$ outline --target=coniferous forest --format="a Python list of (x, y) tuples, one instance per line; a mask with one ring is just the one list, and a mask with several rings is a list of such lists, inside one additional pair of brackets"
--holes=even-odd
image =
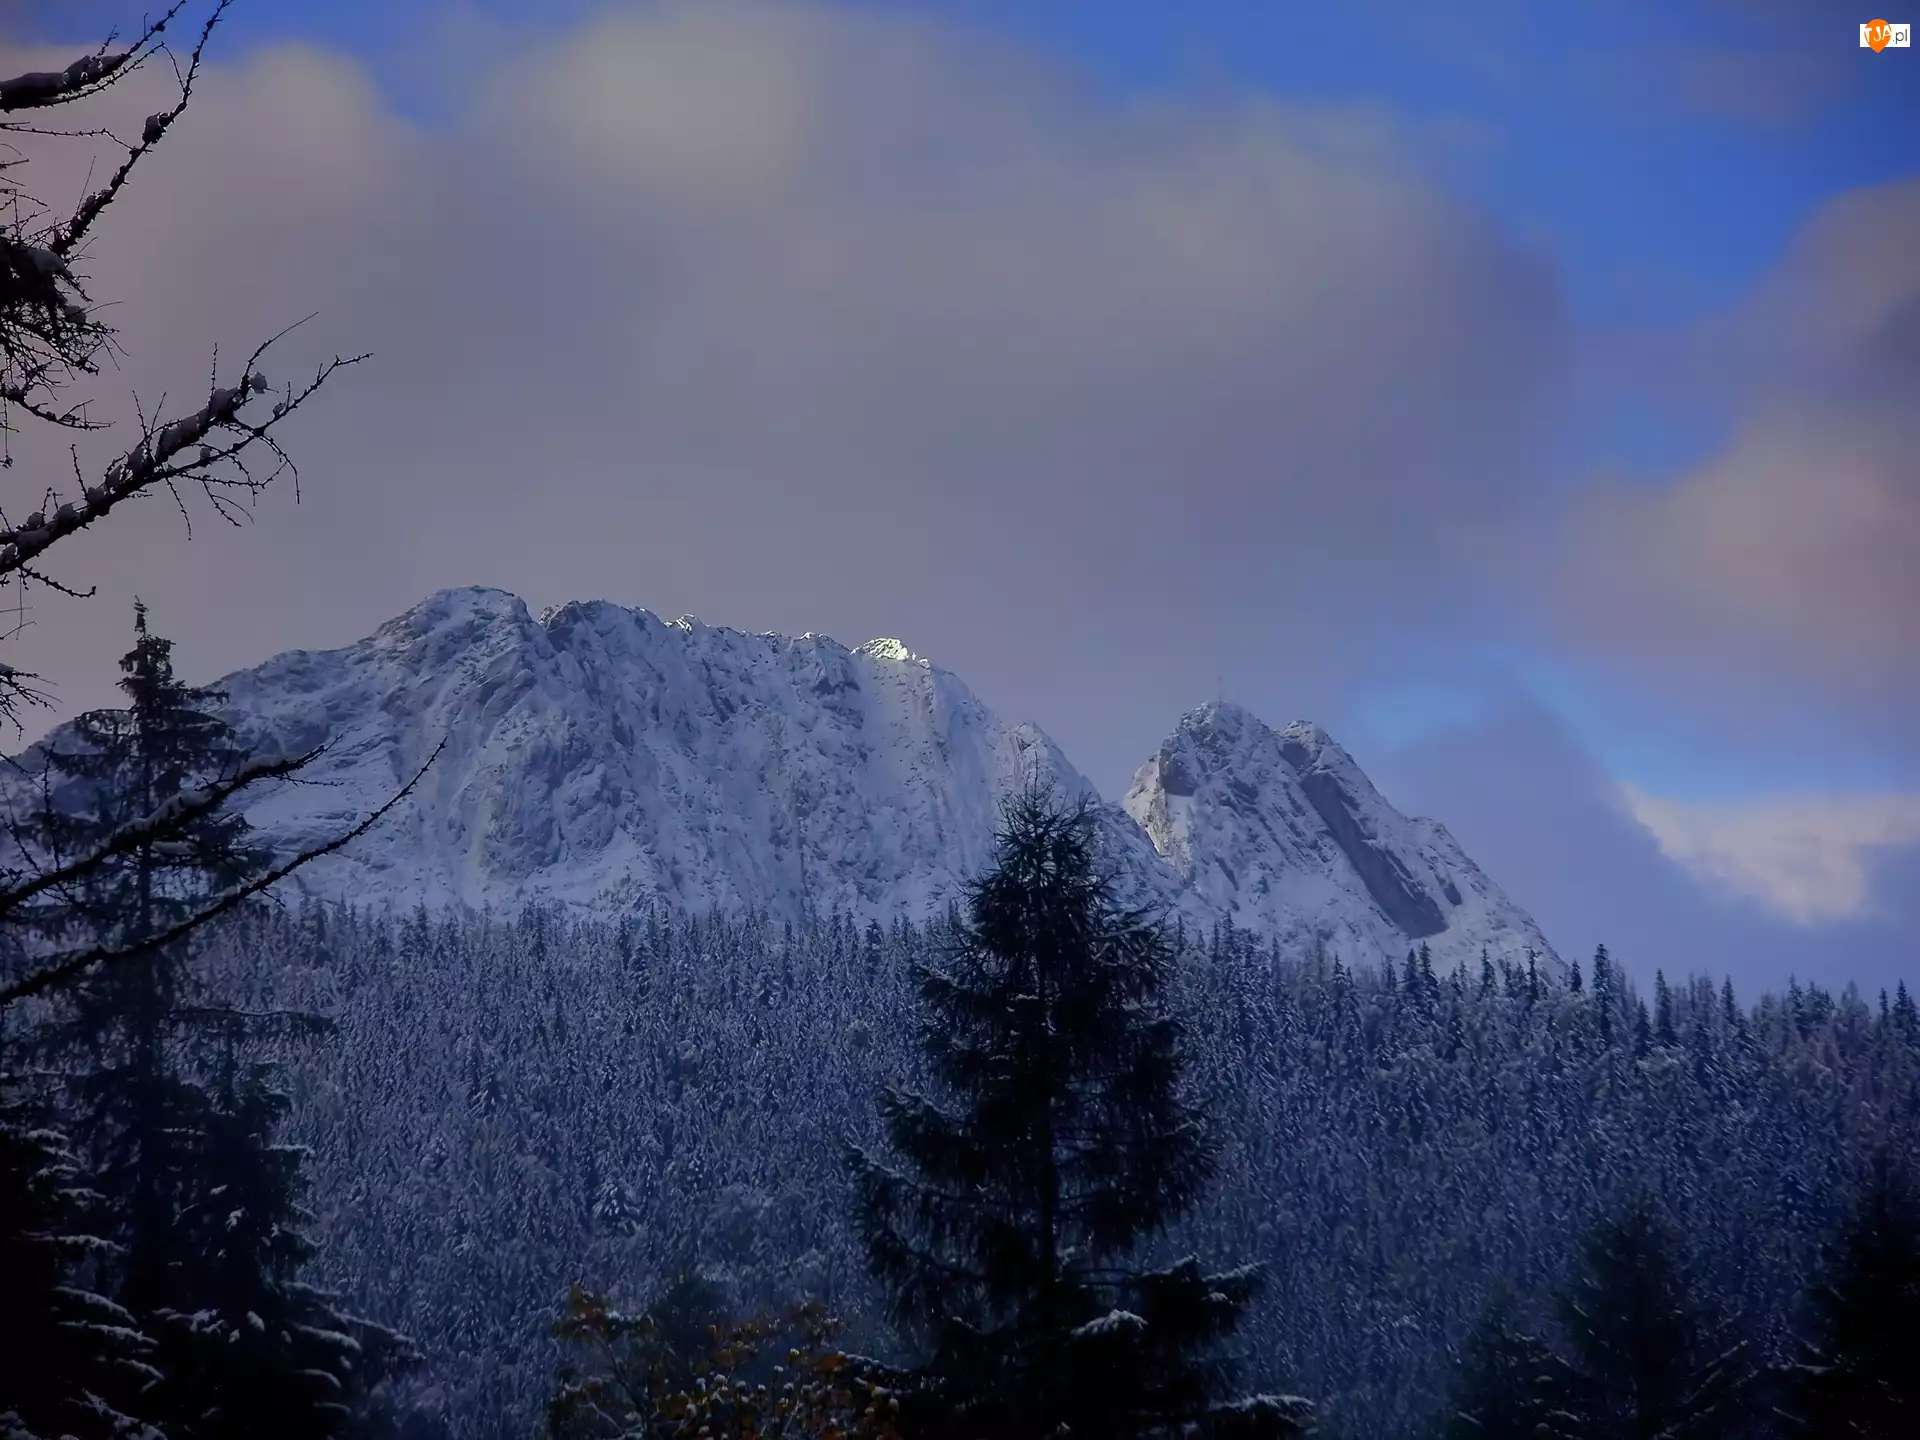
[[(1250, 1388), (1314, 1398), (1323, 1434), (1428, 1434), (1467, 1379), (1481, 1325), (1504, 1294), (1515, 1333), (1555, 1339), (1562, 1288), (1578, 1282), (1592, 1236), (1642, 1205), (1704, 1316), (1697, 1344), (1744, 1342), (1741, 1363), (1757, 1375), (1824, 1345), (1819, 1299), (1845, 1222), (1872, 1185), (1879, 1157), (1913, 1155), (1920, 1130), (1920, 1017), (1905, 994), (1881, 1003), (1806, 987), (1749, 1003), (1705, 979), (1635, 995), (1609, 962), (1588, 965), (1578, 991), (1511, 968), (1440, 978), (1411, 965), (1359, 976), (1224, 934), (1181, 938), (1171, 987), (1191, 1026), (1190, 1095), (1209, 1109), (1221, 1142), (1216, 1182), (1159, 1246), (1164, 1257), (1266, 1267), (1234, 1340)], [(725, 1289), (731, 1312), (775, 1313), (811, 1297), (847, 1321), (854, 1348), (893, 1354), (885, 1290), (869, 1276), (841, 1146), (883, 1144), (878, 1091), (926, 1074), (910, 1025), (914, 969), (951, 943), (941, 926), (859, 930), (828, 918), (795, 930), (746, 920), (660, 915), (620, 926), (566, 924), (551, 917), (377, 917), (318, 907), (253, 917), (220, 939), (226, 958), (277, 981), (248, 1002), (330, 1012), (337, 1034), (292, 1056), (293, 1138), (308, 1147), (328, 1240), (316, 1273), (431, 1356), (434, 1395), (458, 1433), (490, 1433), (491, 1417), (537, 1417), (560, 1352), (540, 1340), (572, 1280), (634, 1307), (690, 1267)]]

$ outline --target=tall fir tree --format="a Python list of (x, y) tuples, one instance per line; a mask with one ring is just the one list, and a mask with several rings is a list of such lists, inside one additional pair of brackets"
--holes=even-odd
[(1711, 1316), (1696, 1298), (1672, 1231), (1649, 1202), (1641, 1201), (1597, 1226), (1583, 1244), (1580, 1267), (1558, 1298), (1564, 1376), (1559, 1424), (1580, 1440), (1704, 1440), (1736, 1433), (1751, 1371), (1743, 1344), (1729, 1339), (1731, 1327)]
[[(201, 1259), (177, 1222), (201, 1180), (210, 1107), (206, 1093), (186, 1070), (187, 1014), (205, 997), (190, 975), (190, 947), (175, 943), (96, 970), (75, 986), (39, 1041), (71, 1078), (71, 1131), (84, 1139), (89, 1178), (115, 1217), (114, 1298), (151, 1330), (162, 1314), (191, 1314), (190, 1279)], [(54, 858), (88, 852), (193, 789), (232, 773), (246, 757), (213, 709), (218, 693), (193, 691), (173, 674), (171, 642), (149, 631), (145, 606), (135, 603), (135, 644), (119, 663), (125, 708), (86, 711), (57, 743), (45, 745), (36, 845)], [(159, 934), (262, 863), (239, 816), (215, 811), (160, 839), (132, 845), (49, 895), (17, 918), (46, 940), (133, 944)]]
[(1813, 1437), (1856, 1437), (1860, 1440), (1888, 1440), (1920, 1434), (1920, 1376), (1912, 1356), (1913, 1337), (1920, 1334), (1920, 1203), (1907, 1176), (1884, 1154), (1840, 1235), (1826, 1275), (1810, 1297), (1811, 1338), (1789, 1374), (1790, 1397), (1785, 1408), (1791, 1433)]
[[(113, 1216), (112, 1296), (153, 1340), (157, 1380), (141, 1398), (142, 1415), (179, 1436), (208, 1437), (263, 1433), (318, 1437), (341, 1433), (372, 1372), (354, 1326), (296, 1278), (311, 1248), (301, 1236), (299, 1153), (274, 1143), (282, 1103), (242, 1054), (266, 1032), (315, 1029), (310, 1015), (251, 1015), (223, 1003), (195, 973), (192, 942), (176, 942), (97, 969), (66, 996), (38, 1042), (71, 1076), (71, 1131), (85, 1138), (89, 1177)], [(150, 632), (144, 606), (136, 605), (134, 646), (120, 662), (125, 708), (88, 711), (60, 743), (48, 746), (37, 845), (49, 855), (84, 853), (172, 802), (235, 773), (250, 758), (216, 708), (223, 695), (186, 686), (173, 672), (171, 642)], [(170, 829), (166, 839), (128, 845), (23, 916), (43, 938), (135, 945), (198, 912), (221, 890), (254, 876), (270, 861), (238, 814), (215, 811)], [(368, 1341), (383, 1363), (405, 1353), (395, 1338), (367, 1330)]]
[[(95, 1180), (122, 1219), (120, 1297), (136, 1311), (170, 1303), (174, 1271), (189, 1258), (178, 1246), (173, 1223), (198, 1162), (196, 1146), (205, 1126), (205, 1096), (181, 1070), (182, 1013), (201, 997), (189, 971), (189, 947), (177, 943), (95, 971), (71, 991), (71, 1004), (44, 1037), (48, 1049), (78, 1066), (74, 1130), (88, 1139)], [(39, 846), (51, 855), (82, 853), (188, 791), (231, 773), (246, 757), (212, 707), (221, 696), (190, 689), (173, 674), (171, 643), (149, 631), (145, 606), (136, 603), (134, 647), (119, 661), (126, 708), (93, 710), (77, 717), (68, 740), (46, 747)], [(137, 943), (196, 911), (217, 890), (254, 872), (263, 862), (239, 816), (215, 811), (163, 840), (137, 844), (56, 893), (23, 918), (47, 938)]]
[[(1234, 1330), (1257, 1285), (1251, 1268), (1210, 1275), (1192, 1258), (1162, 1269), (1132, 1264), (1141, 1248), (1193, 1205), (1214, 1177), (1217, 1162), (1203, 1114), (1181, 1097), (1184, 1031), (1164, 999), (1175, 955), (1168, 934), (1145, 913), (1120, 909), (1096, 862), (1090, 812), (1032, 790), (1006, 804), (995, 866), (972, 885), (953, 951), (942, 965), (920, 967), (921, 1045), (945, 1103), (892, 1089), (879, 1106), (899, 1168), (856, 1147), (850, 1155), (858, 1201), (856, 1219), (876, 1274), (892, 1292), (896, 1319), (929, 1345), (924, 1408), (908, 1415), (909, 1433), (998, 1437), (1168, 1435), (1208, 1415), (1231, 1376), (1218, 1346)], [(1271, 1402), (1243, 1412), (1277, 1435), (1293, 1429), (1292, 1411)]]
[(1564, 1389), (1564, 1365), (1551, 1347), (1524, 1324), (1518, 1303), (1511, 1291), (1502, 1285), (1496, 1289), (1462, 1354), (1454, 1390), (1439, 1431), (1444, 1440), (1534, 1440), (1543, 1433), (1552, 1434), (1560, 1417), (1558, 1401)]

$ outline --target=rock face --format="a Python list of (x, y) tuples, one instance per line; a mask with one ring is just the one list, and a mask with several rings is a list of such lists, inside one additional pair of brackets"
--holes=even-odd
[[(284, 787), (248, 810), (253, 823), (287, 846), (322, 838), (390, 792), (445, 737), (448, 743), (413, 804), (349, 850), (301, 872), (300, 884), (330, 898), (504, 907), (536, 898), (603, 912), (659, 902), (698, 909), (754, 907), (787, 918), (842, 909), (861, 919), (934, 913), (990, 858), (998, 798), (1031, 778), (1089, 797), (1093, 789), (1036, 727), (1005, 725), (953, 676), (888, 639), (851, 650), (821, 636), (750, 635), (602, 603), (568, 604), (536, 620), (518, 598), (496, 590), (444, 591), (345, 650), (287, 654), (221, 681), (242, 736), (259, 749), (331, 743), (304, 783)], [(1177, 899), (1178, 886), (1118, 807), (1103, 807), (1102, 828), (1136, 895)]]
[(1539, 928), (1468, 859), (1442, 824), (1402, 815), (1384, 800), (1348, 754), (1319, 727), (1301, 721), (1276, 732), (1236, 705), (1212, 704), (1184, 715), (1173, 735), (1136, 775), (1123, 806), (1151, 839), (1157, 852), (1206, 904), (1238, 926), (1296, 945), (1319, 941), (1336, 953), (1399, 953), (1425, 942), (1444, 968), (1478, 958), (1483, 947), (1494, 956), (1552, 955)]
[(752, 635), (599, 602), (569, 604), (535, 619), (518, 598), (493, 589), (443, 591), (344, 650), (288, 653), (221, 681), (241, 735), (258, 750), (329, 745), (301, 781), (262, 795), (247, 814), (271, 841), (288, 847), (328, 836), (384, 798), (445, 738), (446, 747), (411, 804), (353, 846), (300, 872), (297, 883), (320, 896), (375, 903), (511, 907), (536, 899), (605, 914), (657, 902), (694, 908), (754, 908), (785, 918), (843, 910), (859, 921), (936, 913), (990, 860), (1000, 797), (1034, 779), (1096, 803), (1102, 848), (1127, 900), (1156, 903), (1193, 926), (1226, 919), (1290, 945), (1319, 942), (1359, 963), (1429, 941), (1439, 959), (1549, 951), (1535, 925), (1471, 864), (1439, 824), (1399, 816), (1324, 732), (1302, 724), (1277, 732), (1232, 706), (1193, 712), (1137, 777), (1123, 807), (1105, 804), (1045, 733), (1000, 720), (953, 675), (888, 639), (851, 650), (821, 636)]

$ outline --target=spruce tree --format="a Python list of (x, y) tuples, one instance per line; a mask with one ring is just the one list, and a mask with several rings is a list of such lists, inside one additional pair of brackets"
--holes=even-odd
[(1667, 1049), (1678, 1044), (1675, 1022), (1675, 1009), (1672, 991), (1661, 970), (1655, 970), (1655, 1018), (1654, 1031), (1657, 1044)]
[(1445, 1440), (1533, 1440), (1544, 1431), (1550, 1435), (1560, 1417), (1557, 1402), (1564, 1388), (1563, 1364), (1548, 1345), (1524, 1325), (1513, 1293), (1500, 1285), (1489, 1302), (1464, 1351), (1454, 1389), (1440, 1432)]
[[(87, 1137), (93, 1180), (119, 1217), (119, 1300), (138, 1314), (175, 1305), (180, 1271), (197, 1259), (174, 1225), (198, 1173), (208, 1116), (207, 1096), (184, 1069), (182, 1047), (194, 1003), (205, 998), (190, 972), (190, 947), (177, 943), (95, 971), (76, 987), (41, 1043), (64, 1063), (76, 1067), (74, 1133)], [(191, 790), (231, 773), (247, 758), (213, 708), (219, 694), (192, 690), (173, 674), (170, 642), (149, 632), (145, 607), (136, 603), (134, 647), (120, 661), (126, 708), (94, 710), (77, 717), (68, 740), (46, 747), (39, 843), (49, 853), (80, 853)], [(243, 818), (217, 811), (106, 861), (23, 918), (44, 937), (134, 943), (201, 909), (209, 895), (255, 871), (265, 860), (248, 842)]]
[(399, 1337), (339, 1312), (330, 1296), (301, 1281), (301, 1272), (317, 1248), (304, 1232), (313, 1219), (302, 1203), (301, 1151), (275, 1140), (288, 1103), (269, 1066), (255, 1063), (221, 1083), (212, 1098), (202, 1149), (202, 1178), (175, 1224), (179, 1235), (200, 1257), (181, 1289), (192, 1314), (167, 1310), (156, 1327), (162, 1380), (151, 1403), (173, 1428), (198, 1440), (236, 1440), (269, 1433), (292, 1440), (322, 1440), (349, 1433), (355, 1411), (372, 1387), (413, 1360), (412, 1348)]
[(1614, 969), (1606, 945), (1600, 944), (1596, 949), (1592, 963), (1592, 992), (1596, 1009), (1596, 1020), (1600, 1041), (1603, 1047), (1612, 1044), (1616, 1001)]
[[(994, 1437), (1073, 1435), (1115, 1437), (1168, 1433), (1207, 1414), (1229, 1376), (1217, 1345), (1234, 1330), (1257, 1285), (1251, 1268), (1210, 1275), (1192, 1258), (1162, 1269), (1137, 1263), (1138, 1251), (1192, 1206), (1216, 1174), (1215, 1150), (1202, 1115), (1181, 1097), (1184, 1031), (1164, 999), (1175, 957), (1167, 932), (1145, 913), (1120, 909), (1096, 864), (1090, 812), (1032, 790), (1005, 805), (995, 866), (971, 886), (966, 913), (945, 963), (919, 968), (922, 1049), (944, 1099), (888, 1089), (879, 1106), (899, 1167), (855, 1147), (851, 1154), (859, 1227), (876, 1274), (891, 1291), (896, 1319), (928, 1345), (926, 1409), (909, 1417), (918, 1433)], [(1292, 1428), (1282, 1406), (1251, 1410), (1273, 1434)]]
[(1895, 998), (1891, 1013), (1894, 1024), (1899, 1033), (1910, 1042), (1920, 1038), (1920, 1008), (1913, 999), (1903, 979), (1897, 983)]
[(1748, 1375), (1744, 1345), (1727, 1341), (1729, 1327), (1711, 1317), (1695, 1297), (1673, 1234), (1649, 1203), (1641, 1201), (1597, 1226), (1584, 1241), (1579, 1269), (1559, 1297), (1558, 1309), (1566, 1369), (1562, 1405), (1570, 1433), (1586, 1440), (1698, 1440), (1733, 1433)]
[(1840, 1236), (1826, 1278), (1811, 1296), (1812, 1339), (1790, 1374), (1789, 1424), (1794, 1434), (1888, 1440), (1920, 1434), (1920, 1378), (1912, 1354), (1913, 1337), (1920, 1334), (1920, 1206), (1907, 1179), (1883, 1155)]
[[(157, 1381), (141, 1398), (141, 1414), (171, 1433), (209, 1438), (273, 1432), (293, 1437), (338, 1435), (378, 1369), (404, 1356), (404, 1342), (342, 1318), (297, 1279), (312, 1247), (302, 1236), (300, 1153), (275, 1143), (284, 1101), (243, 1053), (267, 1034), (312, 1032), (320, 1022), (302, 1014), (249, 1014), (226, 1005), (196, 973), (191, 939), (97, 969), (68, 992), (38, 1042), (70, 1075), (73, 1132), (86, 1138), (89, 1179), (114, 1217), (111, 1294), (153, 1340)], [(60, 744), (48, 746), (39, 842), (48, 853), (85, 851), (167, 804), (234, 773), (250, 758), (217, 712), (219, 692), (189, 688), (174, 675), (170, 642), (150, 632), (144, 607), (136, 605), (134, 646), (120, 662), (126, 708), (89, 711)], [(161, 933), (269, 863), (238, 814), (212, 812), (169, 830), (165, 839), (127, 847), (24, 918), (42, 936), (130, 944)]]

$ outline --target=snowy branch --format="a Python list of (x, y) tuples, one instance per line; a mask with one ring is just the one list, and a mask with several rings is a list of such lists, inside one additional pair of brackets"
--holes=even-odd
[[(201, 408), (164, 426), (143, 425), (142, 440), (109, 467), (101, 484), (87, 487), (79, 501), (60, 504), (51, 516), (36, 512), (17, 528), (0, 530), (0, 580), (21, 571), (58, 541), (102, 519), (118, 505), (153, 488), (185, 481), (202, 486), (225, 518), (234, 518), (217, 498), (220, 488), (258, 492), (291, 467), (291, 460), (269, 435), (271, 429), (308, 399), (337, 370), (368, 357), (335, 358), (320, 369), (311, 383), (275, 405), (272, 417), (256, 425), (238, 414), (250, 396), (266, 390), (266, 380), (253, 368), (278, 336), (255, 350), (240, 385), (214, 388)], [(264, 443), (280, 461), (264, 479), (248, 471), (240, 456), (257, 442)], [(217, 432), (226, 432), (226, 442), (210, 447), (201, 443)], [(229, 461), (238, 473), (223, 473), (214, 468)]]
[(126, 158), (103, 187), (83, 199), (68, 222), (57, 230), (47, 246), (54, 255), (64, 259), (81, 243), (99, 216), (120, 194), (136, 165), (148, 154), (187, 107), (208, 40), (231, 0), (220, 0), (204, 24), (189, 58), (186, 70), (180, 81), (180, 97), (170, 109), (149, 116), (144, 124), (140, 141), (131, 147)]
[[(0, 196), (10, 213), (0, 225), (0, 470), (15, 463), (5, 446), (15, 412), (68, 431), (102, 429), (110, 422), (89, 417), (86, 400), (67, 393), (81, 378), (98, 374), (100, 357), (114, 345), (114, 333), (87, 292), (78, 264), (103, 215), (126, 189), (135, 167), (157, 146), (192, 101), (208, 44), (231, 0), (210, 0), (190, 53), (177, 58), (167, 53), (161, 35), (187, 7), (187, 0), (175, 0), (128, 45), (108, 44), (59, 71), (37, 72), (0, 80), (0, 135), (100, 137), (125, 153), (103, 184), (86, 192), (70, 213), (55, 212), (27, 195), (9, 172), (0, 174)], [(257, 365), (286, 330), (256, 349), (232, 383), (222, 384), (217, 370), (198, 409), (170, 421), (138, 407), (138, 441), (96, 475), (84, 475), (76, 453), (69, 482), (47, 486), (11, 514), (0, 509), (0, 587), (38, 585), (81, 598), (92, 589), (67, 585), (45, 570), (41, 557), (58, 542), (101, 520), (125, 500), (164, 488), (186, 514), (185, 486), (197, 487), (219, 517), (238, 526), (245, 518), (244, 502), (286, 474), (298, 485), (298, 469), (272, 432), (340, 367), (368, 358), (334, 356), (303, 389), (293, 383), (271, 401), (271, 416), (248, 414), (248, 403), (269, 389)], [(30, 116), (97, 93), (160, 53), (172, 60), (177, 92), (167, 107), (146, 117), (138, 135), (122, 140), (106, 129), (48, 127)], [(27, 673), (0, 665), (0, 718), (18, 723), (19, 712), (43, 699)], [(0, 160), (0, 173), (26, 166), (30, 156)]]
[(158, 48), (165, 28), (184, 7), (187, 0), (176, 0), (157, 20), (150, 22), (134, 42), (118, 52), (110, 52), (107, 46), (70, 64), (63, 71), (26, 73), (0, 82), (0, 115), (67, 104), (97, 93), (134, 68)]
[(69, 983), (96, 966), (119, 963), (144, 956), (175, 942), (264, 891), (312, 861), (339, 850), (368, 831), (410, 795), (445, 748), (444, 738), (424, 763), (399, 791), (348, 831), (320, 845), (309, 848), (247, 882), (230, 888), (183, 920), (154, 935), (128, 945), (100, 944), (61, 956), (0, 989), (0, 1008)]
[[(50, 128), (43, 122), (5, 117), (85, 100), (118, 82), (164, 49), (161, 35), (186, 4), (177, 0), (129, 46), (113, 51), (108, 44), (59, 71), (33, 72), (0, 81), (0, 134), (106, 138), (128, 152), (103, 188), (84, 196), (71, 214), (59, 219), (0, 172), (0, 199), (10, 211), (8, 224), (0, 227), (0, 435), (8, 431), (7, 412), (13, 407), (49, 425), (78, 430), (101, 428), (84, 417), (84, 405), (64, 406), (57, 396), (75, 377), (97, 373), (96, 356), (111, 342), (112, 330), (97, 318), (80, 279), (70, 267), (99, 217), (123, 191), (136, 164), (154, 147), (187, 106), (209, 36), (229, 1), (219, 0), (201, 31), (184, 71), (174, 64), (181, 91), (173, 107), (148, 117), (137, 144), (123, 144), (105, 129)], [(0, 161), (1, 172), (26, 166), (29, 156)], [(12, 457), (0, 451), (0, 469), (10, 465)]]

